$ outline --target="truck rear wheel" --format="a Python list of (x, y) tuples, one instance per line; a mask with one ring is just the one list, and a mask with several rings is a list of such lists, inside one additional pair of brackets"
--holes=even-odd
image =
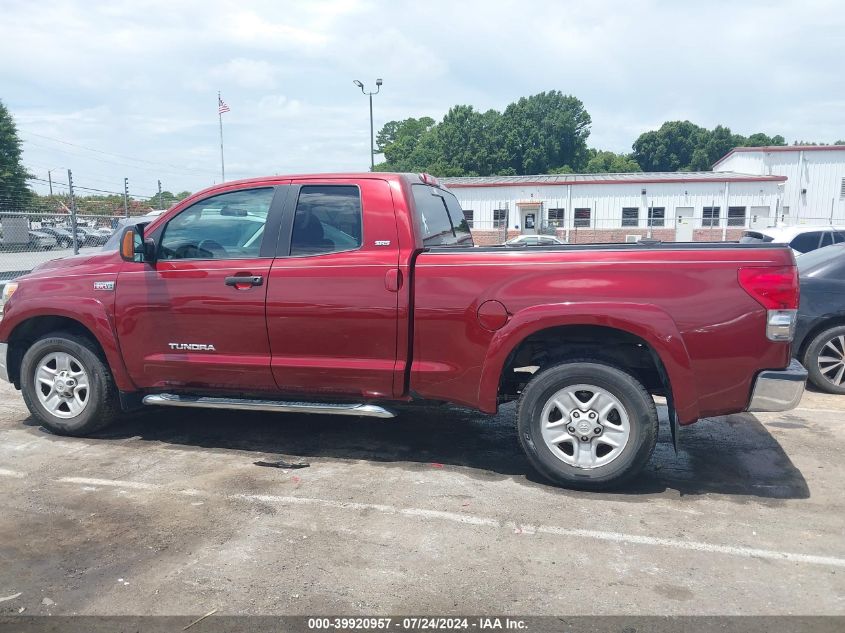
[(120, 411), (116, 387), (106, 362), (99, 356), (95, 345), (85, 338), (58, 331), (48, 335), (35, 342), (25, 353), (21, 365), (21, 388), (24, 399), (32, 415), (51, 431), (60, 435), (84, 436), (104, 427), (114, 420)]
[(638, 473), (650, 459), (656, 444), (658, 429), (658, 418), (653, 400), (635, 377), (617, 368), (592, 360), (564, 362), (534, 376), (523, 392), (518, 411), (517, 425), (520, 442), (531, 464), (545, 477), (562, 486), (585, 489), (600, 489), (618, 485)]

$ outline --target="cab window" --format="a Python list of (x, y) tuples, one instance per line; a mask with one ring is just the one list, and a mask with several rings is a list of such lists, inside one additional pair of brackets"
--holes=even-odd
[(343, 185), (301, 186), (296, 207), (291, 242), (290, 255), (296, 256), (326, 254), (354, 250), (362, 246), (362, 211), (360, 191), (357, 186)]
[(259, 257), (265, 227), (274, 192), (273, 187), (230, 192), (211, 197), (198, 202), (184, 210), (167, 224), (161, 238), (158, 256), (160, 260), (191, 259), (243, 259)]
[(415, 184), (411, 187), (414, 200), (414, 204), (424, 246), (441, 246), (450, 245), (473, 246), (472, 239), (468, 223), (455, 196), (449, 192), (432, 186), (420, 184)]

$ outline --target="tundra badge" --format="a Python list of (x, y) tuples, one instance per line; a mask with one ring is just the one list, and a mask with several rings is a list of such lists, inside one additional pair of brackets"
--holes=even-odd
[(215, 347), (211, 344), (178, 343), (169, 343), (169, 347), (173, 350), (207, 351), (211, 351), (212, 352), (216, 351)]

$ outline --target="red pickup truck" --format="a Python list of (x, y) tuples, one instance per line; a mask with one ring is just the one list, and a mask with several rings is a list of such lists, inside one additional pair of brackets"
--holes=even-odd
[(595, 489), (619, 483), (641, 469), (651, 456), (659, 428), (653, 395), (666, 397), (672, 430), (705, 417), (745, 411), (778, 411), (794, 407), (802, 395), (807, 372), (789, 356), (799, 293), (795, 262), (789, 247), (774, 244), (658, 243), (579, 245), (529, 248), (475, 247), (457, 199), (428, 175), (367, 173), (273, 177), (225, 183), (195, 194), (150, 223), (130, 226), (101, 252), (51, 261), (6, 286), (0, 336), (0, 374), (21, 390), (32, 415), (55, 433), (88, 435), (139, 404), (391, 417), (390, 402), (433, 401), (454, 403), (493, 414), (501, 403), (518, 399), (518, 438), (536, 470), (558, 484)]

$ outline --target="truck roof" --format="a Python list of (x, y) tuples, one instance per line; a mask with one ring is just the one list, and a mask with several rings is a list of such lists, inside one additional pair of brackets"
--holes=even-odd
[(224, 190), (233, 186), (246, 185), (267, 185), (278, 184), (291, 180), (316, 179), (378, 179), (392, 181), (403, 181), (408, 183), (415, 182), (443, 186), (437, 179), (427, 174), (392, 172), (330, 172), (328, 173), (317, 173), (285, 174), (232, 180), (210, 186), (193, 194), (191, 198), (210, 193), (219, 190)]

